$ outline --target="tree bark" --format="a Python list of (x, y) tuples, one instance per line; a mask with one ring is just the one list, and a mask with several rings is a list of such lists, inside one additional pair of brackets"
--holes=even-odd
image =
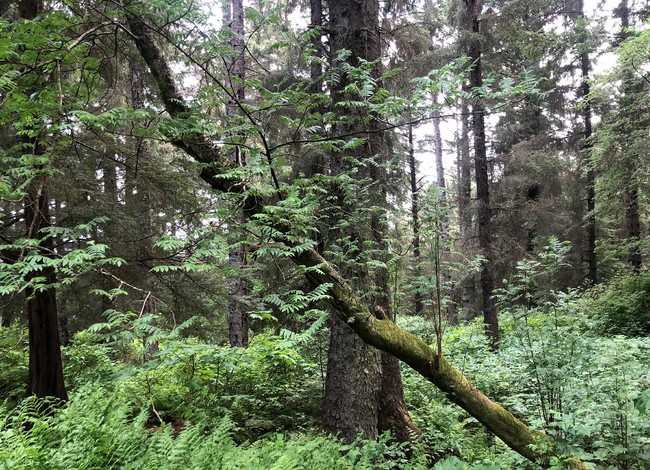
[[(629, 242), (629, 248), (627, 260), (635, 272), (639, 272), (642, 266), (642, 257), (640, 245), (641, 237), (641, 229), (639, 207), (639, 194), (635, 160), (639, 156), (627, 154), (629, 145), (626, 137), (622, 143), (624, 172), (623, 193), (623, 201), (625, 209), (625, 226), (626, 236)], [(617, 10), (618, 15), (621, 21), (620, 41), (624, 41), (630, 37), (629, 7), (627, 0), (622, 0)], [(626, 73), (623, 82), (623, 92), (621, 109), (632, 104), (634, 91), (631, 77)]]
[(461, 106), (461, 132), (459, 137), (458, 176), (458, 199), (460, 234), (459, 236), (461, 244), (466, 244), (471, 232), (472, 220), (470, 208), (471, 196), (471, 167), (469, 137), (469, 107), (464, 99)]
[[(390, 430), (393, 438), (406, 441), (410, 439), (411, 434), (419, 432), (409, 417), (404, 400), (399, 363), (396, 359), (359, 341), (349, 327), (338, 319), (333, 319), (325, 394), (324, 425), (329, 429), (340, 432), (348, 440), (352, 440), (361, 428), (366, 437), (376, 437), (377, 432)], [(373, 192), (361, 203), (382, 208), (381, 212), (375, 211), (362, 223), (356, 223), (353, 229), (342, 235), (350, 236), (357, 241), (359, 250), (363, 250), (367, 241), (371, 241), (376, 252), (385, 253), (385, 238), (387, 231), (385, 219), (386, 205), (386, 148), (383, 134), (378, 129), (377, 120), (371, 120), (366, 127), (358, 122), (350, 122), (345, 125), (345, 131), (367, 131), (365, 144), (351, 153), (357, 163), (372, 158), (377, 164), (357, 167), (357, 177), (370, 180)], [(381, 46), (379, 34), (379, 4), (377, 0), (365, 0), (354, 2), (336, 0), (329, 3), (330, 33), (330, 47), (334, 58), (340, 49), (352, 51), (349, 61), (352, 66), (360, 66), (360, 59), (371, 61), (377, 60), (381, 55)], [(372, 296), (373, 312), (385, 318), (393, 319), (390, 307), (387, 268), (376, 268), (372, 274), (364, 267), (351, 267), (354, 277), (360, 280), (358, 288), (380, 293)], [(337, 103), (345, 99), (344, 92), (347, 77), (343, 77), (341, 81), (333, 91), (333, 102)], [(336, 154), (331, 166), (336, 173), (349, 169), (347, 161)], [(340, 204), (346, 214), (353, 212), (355, 207), (347, 207), (341, 196)], [(370, 225), (370, 233), (363, 233), (359, 225)], [(353, 422), (349, 420), (343, 421), (340, 417), (351, 412)], [(342, 365), (339, 357), (346, 357), (348, 364)]]
[(472, 36), (469, 47), (468, 55), (472, 61), (472, 68), (470, 72), (470, 88), (475, 94), (472, 105), (474, 154), (477, 193), (478, 215), (478, 226), (479, 244), (485, 260), (482, 266), (480, 276), (482, 296), (483, 315), (486, 328), (486, 333), (492, 350), (497, 351), (499, 342), (498, 317), (495, 303), (492, 296), (494, 284), (492, 270), (493, 261), (492, 246), (491, 211), (489, 189), (488, 165), (484, 117), (485, 109), (478, 91), (483, 85), (481, 62), (481, 42), (479, 38), (480, 30), (480, 16), (482, 5), (482, 0), (466, 0), (467, 10)]
[[(310, 0), (310, 28), (315, 29), (316, 32), (310, 42), (316, 54), (320, 54), (323, 48), (322, 41), (323, 11), (321, 0)], [(321, 84), (322, 69), (321, 62), (315, 61), (310, 65), (310, 76), (312, 83), (311, 91), (315, 93), (322, 93), (322, 82)]]
[[(55, 290), (53, 286), (56, 282), (56, 275), (53, 267), (45, 267), (29, 274), (26, 279), (28, 283), (38, 277), (44, 277), (46, 289), (27, 289), (27, 311), (29, 335), (29, 364), (27, 393), (41, 398), (54, 397), (63, 400), (68, 399), (64, 381), (59, 332), (58, 315)], [(30, 182), (24, 204), (27, 238), (36, 238), (41, 234), (41, 230), (50, 226), (49, 202), (46, 179), (42, 177)], [(39, 0), (22, 0), (19, 5), (19, 11), (21, 18), (30, 20), (36, 18), (43, 6)], [(52, 256), (54, 248), (53, 239), (49, 237), (40, 242), (40, 250), (45, 257)], [(44, 148), (35, 140), (32, 148), (35, 153), (44, 154)]]
[[(140, 170), (132, 176), (137, 200), (132, 201), (137, 207), (136, 212), (138, 216), (138, 238), (135, 256), (142, 278), (141, 306), (140, 315), (156, 315), (157, 311), (156, 298), (154, 294), (156, 277), (151, 271), (151, 261), (153, 257), (153, 244), (154, 232), (152, 212), (152, 203), (150, 194)], [(134, 109), (145, 109), (145, 87), (139, 69), (140, 65), (131, 60), (129, 64), (131, 79), (131, 102)], [(150, 166), (152, 157), (148, 142), (140, 137), (134, 137), (133, 142), (136, 163), (134, 168), (141, 168)], [(152, 342), (145, 350), (143, 360), (150, 359), (158, 349), (158, 342)], [(156, 320), (154, 316), (151, 321), (152, 326), (156, 327)], [(131, 193), (131, 198), (127, 198), (127, 203), (134, 197)]]
[(437, 108), (437, 97), (434, 103), (435, 108), (433, 115), (433, 133), (434, 147), (436, 166), (436, 186), (438, 193), (438, 209), (440, 213), (441, 226), (442, 230), (441, 238), (446, 239), (448, 235), (448, 218), (446, 196), (446, 185), (445, 181), (443, 157), (441, 128), (440, 130), (441, 120), (440, 112)]
[(376, 439), (378, 434), (378, 411), (377, 402), (380, 392), (380, 381), (381, 369), (379, 352), (362, 341), (345, 322), (336, 316), (330, 318), (330, 340), (328, 352), (327, 369), (323, 409), (323, 424), (326, 429), (337, 434), (348, 443), (353, 441), (360, 435), (367, 439)]
[[(598, 283), (596, 243), (597, 238), (595, 206), (595, 171), (593, 167), (592, 148), (592, 113), (590, 104), (588, 100), (588, 96), (590, 92), (590, 63), (588, 50), (586, 45), (587, 39), (586, 26), (583, 25), (583, 30), (581, 36), (581, 50), (580, 54), (581, 70), (581, 79), (580, 94), (583, 101), (584, 138), (582, 145), (583, 156), (587, 170), (586, 175), (586, 184), (587, 194), (586, 198), (587, 208), (586, 220), (587, 232), (587, 251), (586, 255), (588, 267), (588, 276), (589, 282), (593, 285)], [(584, 0), (579, 0), (578, 5), (578, 17), (584, 20)]]
[[(229, 264), (238, 274), (228, 280), (228, 307), (229, 329), (229, 342), (232, 347), (247, 347), (249, 340), (249, 322), (247, 308), (247, 302), (250, 292), (249, 282), (243, 269), (246, 263), (246, 254), (243, 247), (238, 246), (231, 249), (229, 253)], [(229, 27), (233, 33), (230, 43), (234, 56), (228, 66), (228, 80), (231, 92), (231, 98), (226, 105), (226, 114), (229, 121), (240, 114), (239, 107), (243, 102), (245, 97), (244, 81), (245, 77), (245, 58), (244, 23), (243, 0), (227, 0), (226, 3), (230, 5), (231, 18), (224, 18), (225, 22), (229, 20)], [(229, 159), (234, 166), (245, 166), (245, 155), (241, 147), (235, 143), (228, 154)], [(233, 215), (234, 225), (243, 225), (246, 221), (246, 214), (241, 210), (237, 210)], [(230, 136), (236, 141), (239, 136)]]
[[(415, 158), (415, 154), (413, 134), (413, 125), (409, 122), (408, 129), (408, 161), (410, 173), (409, 172), (411, 195), (411, 211), (413, 231), (413, 242), (414, 274), (415, 278), (419, 280), (421, 276), (421, 249), (419, 209), (419, 194), (417, 168), (417, 163)], [(414, 315), (419, 316), (423, 316), (423, 296), (418, 285), (416, 285), (416, 290), (414, 294)]]
[[(41, 398), (48, 397), (55, 397), (62, 400), (68, 399), (64, 381), (59, 332), (56, 292), (53, 286), (56, 282), (56, 275), (53, 267), (45, 267), (28, 275), (26, 281), (31, 282), (37, 277), (46, 278), (42, 284), (51, 286), (44, 289), (27, 289), (27, 311), (29, 331), (29, 351), (28, 394)], [(37, 238), (42, 230), (50, 226), (49, 201), (45, 179), (31, 182), (25, 201), (25, 218), (28, 238)], [(54, 249), (52, 238), (47, 238), (39, 242), (43, 256), (51, 256)], [(37, 144), (34, 150), (43, 152)]]
[[(302, 266), (315, 268), (305, 274), (312, 285), (319, 286), (325, 283), (331, 284), (329, 302), (338, 318), (345, 322), (365, 342), (403, 361), (443, 391), (452, 402), (460, 406), (521, 455), (533, 461), (545, 462), (553, 452), (553, 446), (537, 446), (540, 442), (548, 437), (531, 429), (498, 404), (492, 401), (475, 387), (442, 356), (438, 356), (435, 350), (422, 340), (400, 328), (393, 321), (377, 319), (357, 296), (341, 275), (314, 249), (308, 249), (292, 257), (295, 263)], [(136, 45), (152, 71), (167, 70), (167, 74), (153, 76), (160, 90), (160, 95), (167, 112), (174, 118), (179, 118), (179, 105), (173, 101), (180, 97), (171, 72), (162, 52), (150, 30), (139, 19), (128, 17), (129, 27), (137, 38)], [(207, 152), (198, 155), (208, 161), (214, 160), (214, 168), (224, 167), (223, 156), (216, 147), (210, 156)], [(211, 175), (202, 173), (202, 178), (215, 190), (222, 191), (222, 183)], [(188, 135), (189, 142), (178, 142), (178, 148), (191, 150), (191, 146), (206, 136)], [(581, 469), (587, 468), (576, 460), (572, 468)], [(233, 185), (233, 192), (238, 189), (241, 185)], [(540, 450), (550, 448), (549, 454)]]

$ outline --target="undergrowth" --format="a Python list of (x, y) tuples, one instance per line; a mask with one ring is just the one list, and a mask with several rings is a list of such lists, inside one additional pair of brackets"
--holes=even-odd
[(37, 399), (26, 399), (14, 410), (0, 408), (2, 430), (0, 434), (0, 468), (9, 470), (105, 469), (225, 469), (351, 469), (412, 468), (425, 468), (416, 462), (409, 463), (404, 460), (401, 448), (387, 444), (387, 436), (375, 442), (358, 441), (350, 445), (343, 444), (332, 437), (308, 434), (292, 435), (274, 434), (254, 442), (238, 443), (233, 438), (234, 423), (226, 417), (209, 423), (187, 422), (181, 431), (165, 424), (155, 427), (147, 427), (148, 416), (145, 410), (135, 415), (128, 401), (118, 393), (105, 390), (95, 384), (88, 384), (77, 391), (67, 405), (47, 417), (39, 417), (41, 404)]
[[(121, 336), (111, 331), (112, 343), (98, 330), (78, 333), (69, 347), (64, 348), (65, 375), (72, 399), (60, 409), (24, 395), (27, 353), (24, 329), (0, 327), (0, 391), (3, 401), (0, 407), (0, 469), (88, 469), (92, 468), (161, 469), (183, 468), (238, 469), (435, 468), (439, 470), (540, 468), (517, 455), (407, 366), (402, 369), (408, 408), (423, 434), (410, 450), (388, 443), (388, 437), (346, 445), (320, 433), (319, 425), (326, 335), (320, 333), (305, 337), (268, 331), (255, 335), (248, 348), (233, 348), (202, 343), (195, 339), (156, 331), (158, 350), (147, 357), (145, 341), (132, 331), (118, 344), (113, 340)], [(445, 330), (443, 352), (474, 384), (531, 426), (552, 436), (561, 455), (551, 468), (565, 468), (562, 456), (575, 455), (594, 468), (640, 470), (650, 467), (650, 338), (644, 335), (629, 337), (615, 335), (600, 322), (609, 305), (621, 305), (612, 292), (616, 284), (587, 294), (547, 292), (541, 297), (529, 296), (534, 271), (523, 265), (521, 277), (507, 284), (500, 296), (501, 345), (498, 354), (490, 353), (480, 320)], [(401, 317), (398, 323), (434, 344), (436, 332), (425, 318)], [(600, 304), (601, 310), (585, 307)]]

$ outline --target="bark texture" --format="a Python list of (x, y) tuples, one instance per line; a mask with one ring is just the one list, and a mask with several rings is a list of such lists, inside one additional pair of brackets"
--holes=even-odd
[[(229, 263), (238, 275), (228, 280), (228, 288), (229, 343), (233, 347), (247, 347), (249, 340), (249, 323), (247, 307), (247, 302), (250, 292), (250, 286), (244, 270), (246, 259), (246, 254), (242, 245), (231, 249), (229, 253)], [(228, 78), (231, 97), (227, 104), (226, 109), (227, 118), (231, 120), (240, 114), (240, 107), (244, 100), (245, 96), (244, 82), (245, 78), (245, 48), (243, 0), (227, 0), (226, 3), (231, 7), (226, 9), (233, 14), (231, 18), (224, 18), (232, 32), (232, 37), (230, 43), (234, 55), (228, 66)], [(244, 166), (246, 162), (243, 148), (236, 144), (240, 137), (232, 134), (230, 138), (235, 142), (228, 154), (228, 158), (233, 166)], [(234, 225), (240, 225), (246, 223), (246, 214), (241, 210), (236, 210), (233, 216)]]
[[(421, 276), (421, 255), (420, 220), (419, 193), (417, 167), (415, 156), (413, 133), (413, 125), (409, 123), (408, 128), (408, 143), (409, 147), (408, 154), (409, 173), (411, 194), (411, 212), (413, 232), (413, 242), (414, 274), (417, 279)], [(419, 290), (414, 293), (414, 315), (423, 316), (423, 298), (422, 294)]]
[[(587, 170), (585, 183), (587, 190), (586, 202), (587, 206), (586, 222), (587, 234), (587, 251), (586, 255), (588, 268), (588, 277), (590, 284), (595, 285), (598, 281), (596, 243), (597, 236), (596, 227), (595, 200), (595, 171), (593, 167), (592, 148), (592, 112), (590, 104), (587, 98), (590, 92), (590, 64), (588, 50), (586, 46), (587, 41), (585, 28), (581, 37), (582, 49), (580, 56), (582, 81), (580, 88), (580, 93), (581, 97), (584, 101), (583, 106), (584, 136), (582, 148), (583, 156)], [(584, 0), (579, 0), (578, 5), (579, 17), (584, 20)]]
[[(39, 397), (54, 397), (64, 400), (68, 399), (63, 376), (56, 296), (55, 287), (44, 289), (28, 289), (26, 293), (29, 336), (29, 364), (27, 393)], [(24, 209), (27, 234), (27, 238), (36, 238), (41, 235), (41, 230), (50, 226), (50, 217), (47, 178), (41, 177), (31, 182), (27, 192)], [(22, 0), (19, 5), (20, 17), (26, 19), (35, 19), (43, 7), (39, 0)], [(53, 267), (45, 267), (28, 275), (26, 281), (31, 281), (38, 277), (44, 277), (46, 286), (56, 284), (56, 275)], [(54, 241), (50, 237), (40, 241), (40, 250), (44, 256), (51, 256), (54, 251)], [(43, 154), (45, 149), (36, 140), (32, 146), (34, 153)]]
[[(58, 317), (55, 288), (51, 287), (44, 290), (36, 289), (27, 290), (27, 311), (29, 331), (29, 353), (28, 394), (41, 398), (48, 397), (54, 397), (64, 400), (68, 399), (64, 381), (60, 344)], [(50, 226), (49, 202), (45, 180), (31, 183), (25, 202), (25, 219), (27, 227), (27, 238), (37, 238), (41, 230)], [(31, 273), (26, 280), (31, 281), (37, 277), (45, 278), (44, 284), (51, 285), (56, 284), (56, 275), (54, 269), (50, 267), (46, 267)], [(41, 251), (44, 256), (50, 256), (54, 249), (54, 245), (51, 237), (40, 242)]]
[(459, 235), (461, 244), (465, 244), (471, 231), (472, 220), (471, 213), (469, 208), (471, 200), (471, 166), (469, 137), (469, 107), (464, 99), (461, 108), (461, 127), (459, 139), (458, 170), (458, 204), (460, 231)]
[[(548, 455), (530, 447), (548, 437), (531, 429), (498, 404), (492, 401), (473, 385), (442, 356), (438, 357), (435, 350), (422, 340), (400, 328), (393, 321), (378, 319), (370, 313), (368, 306), (359, 299), (344, 278), (314, 249), (309, 249), (293, 257), (296, 263), (303, 266), (320, 268), (305, 274), (312, 285), (331, 284), (329, 301), (339, 319), (347, 323), (363, 341), (403, 361), (442, 390), (450, 400), (460, 406), (513, 449), (532, 461), (546, 462)], [(136, 45), (152, 70), (161, 68), (156, 62), (166, 62), (161, 49), (157, 46), (153, 35), (139, 36)], [(167, 76), (153, 75), (160, 88), (169, 87), (175, 91), (174, 80), (170, 70)], [(174, 103), (166, 101), (165, 96), (180, 96), (176, 93), (165, 94), (161, 93), (166, 110), (174, 117)], [(215, 189), (220, 190), (221, 186), (215, 178), (205, 175), (204, 180)], [(224, 157), (218, 151), (211, 155), (217, 165), (223, 165), (218, 161)], [(128, 23), (145, 28), (137, 19), (130, 18)], [(582, 469), (586, 467), (576, 460), (573, 468)]]
[[(435, 109), (433, 116), (433, 132), (434, 148), (436, 167), (436, 187), (438, 191), (438, 209), (440, 212), (442, 234), (440, 234), (443, 239), (448, 236), (448, 220), (446, 196), (446, 187), (444, 171), (443, 154), (442, 144), (441, 123), (442, 118), (438, 109)], [(433, 105), (437, 108), (438, 103), (436, 98)]]
[[(496, 306), (492, 295), (494, 286), (492, 267), (493, 263), (491, 217), (489, 186), (489, 177), (484, 118), (485, 111), (481, 96), (474, 96), (472, 110), (473, 120), (472, 125), (476, 184), (477, 190), (479, 246), (485, 259), (481, 269), (480, 278), (482, 297), (482, 307), (487, 336), (492, 350), (497, 350), (499, 342), (498, 317)], [(472, 68), (470, 72), (470, 88), (475, 92), (483, 86), (481, 61), (480, 16), (482, 5), (482, 0), (466, 0), (469, 27), (472, 35), (468, 51), (468, 55), (472, 61)]]
[[(375, 437), (378, 432), (390, 430), (395, 439), (408, 440), (411, 434), (419, 432), (409, 418), (404, 400), (399, 361), (385, 353), (381, 353), (359, 340), (347, 324), (334, 317), (332, 322), (327, 379), (325, 393), (324, 425), (328, 429), (339, 432), (350, 442), (362, 427), (366, 437)], [(377, 252), (385, 252), (386, 173), (383, 166), (386, 160), (386, 145), (375, 119), (363, 126), (355, 116), (337, 131), (366, 131), (364, 146), (345, 154), (346, 158), (352, 156), (357, 163), (373, 158), (377, 165), (358, 165), (357, 177), (369, 179), (371, 185), (370, 194), (357, 203), (383, 208), (374, 212), (362, 223), (357, 223), (343, 235), (354, 239), (361, 251), (369, 241)], [(329, 2), (329, 24), (331, 52), (335, 58), (339, 50), (345, 49), (351, 52), (348, 62), (353, 66), (360, 66), (360, 60), (374, 61), (381, 57), (381, 46), (379, 32), (379, 4), (377, 0), (346, 1), (336, 0)], [(360, 280), (355, 288), (377, 292), (372, 298), (373, 311), (386, 318), (391, 318), (387, 269), (378, 268), (371, 272), (365, 267), (355, 266), (350, 268), (352, 276)], [(334, 154), (331, 167), (336, 174), (350, 169), (350, 162), (340, 154)], [(333, 91), (333, 101), (337, 103), (346, 99), (344, 91), (347, 79), (343, 76), (341, 82)], [(339, 197), (342, 214), (354, 212), (354, 207)], [(340, 417), (351, 412), (352, 418), (344, 421)], [(345, 357), (349, 364), (343, 364), (340, 357)], [(360, 226), (370, 226), (369, 233)]]
[(375, 439), (378, 434), (378, 412), (377, 401), (379, 397), (381, 383), (380, 381), (381, 369), (379, 351), (364, 343), (345, 322), (336, 316), (332, 316), (330, 322), (330, 340), (327, 365), (327, 374), (323, 408), (323, 425), (330, 431), (338, 434), (347, 442), (352, 442), (360, 433), (364, 438)]

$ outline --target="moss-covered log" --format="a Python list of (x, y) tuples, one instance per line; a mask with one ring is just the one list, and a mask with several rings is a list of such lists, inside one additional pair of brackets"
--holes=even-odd
[(336, 270), (331, 267), (327, 261), (314, 250), (309, 250), (296, 257), (296, 262), (306, 267), (315, 268), (305, 271), (310, 282), (313, 286), (330, 283), (330, 302), (338, 313), (365, 342), (393, 355), (410, 366), (442, 390), (451, 401), (459, 405), (505, 442), (508, 446), (530, 460), (542, 461), (546, 456), (539, 453), (533, 448), (545, 435), (533, 431), (501, 406), (491, 400), (467, 380), (465, 376), (442, 356), (438, 357), (436, 351), (421, 339), (399, 327), (392, 321), (385, 319), (379, 319), (371, 315), (366, 305), (360, 301), (351, 288)]
[[(376, 318), (356, 295), (348, 283), (316, 250), (310, 249), (295, 256), (294, 261), (299, 265), (307, 267), (306, 276), (313, 287), (327, 283), (332, 285), (329, 291), (330, 302), (341, 319), (347, 322), (363, 341), (400, 359), (430, 381), (446, 394), (449, 399), (461, 407), (514, 450), (526, 458), (543, 464), (550, 456), (539, 451), (537, 445), (545, 438), (544, 434), (533, 430), (501, 406), (490, 399), (468, 381), (464, 375), (424, 341), (402, 329), (390, 320)], [(183, 101), (162, 51), (151, 32), (141, 20), (130, 15), (129, 20), (131, 31), (136, 38), (136, 45), (158, 85), (160, 96), (169, 114), (174, 118), (188, 117), (189, 108)], [(185, 137), (174, 139), (173, 143), (200, 162), (207, 165), (207, 170), (201, 173), (201, 177), (217, 191), (241, 192), (244, 184), (223, 177), (222, 173), (229, 169), (229, 162), (207, 136), (192, 134)], [(587, 468), (577, 460), (571, 466), (578, 470)]]

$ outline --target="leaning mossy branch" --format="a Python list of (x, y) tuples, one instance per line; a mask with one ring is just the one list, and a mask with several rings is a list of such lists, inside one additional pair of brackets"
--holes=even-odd
[(316, 251), (309, 250), (296, 257), (296, 262), (308, 267), (319, 266), (319, 270), (309, 270), (306, 275), (313, 285), (319, 285), (326, 282), (330, 283), (330, 301), (336, 311), (365, 342), (391, 354), (403, 361), (441, 389), (450, 399), (468, 412), (504, 441), (511, 448), (530, 460), (539, 461), (545, 458), (533, 450), (544, 436), (531, 430), (523, 423), (502, 407), (492, 401), (471, 384), (466, 378), (443, 357), (438, 357), (435, 350), (422, 340), (404, 330), (389, 320), (380, 320), (371, 315), (366, 305), (361, 302), (347, 283)]
[[(468, 381), (465, 376), (425, 342), (404, 330), (389, 320), (376, 318), (358, 297), (343, 277), (312, 247), (295, 254), (292, 258), (297, 264), (306, 268), (305, 275), (314, 287), (330, 283), (329, 300), (340, 318), (347, 322), (363, 341), (396, 357), (410, 366), (442, 390), (450, 400), (460, 406), (513, 449), (525, 457), (536, 462), (547, 462), (550, 453), (544, 445), (545, 435), (531, 429), (498, 404), (492, 401)], [(156, 79), (161, 97), (168, 113), (173, 117), (183, 117), (189, 110), (176, 87), (171, 70), (166, 62), (162, 51), (148, 27), (140, 19), (130, 18), (129, 25), (134, 36), (138, 38), (136, 42), (139, 51)], [(228, 161), (207, 136), (192, 134), (178, 139), (175, 144), (201, 163), (207, 164), (209, 171), (202, 172), (201, 176), (210, 186), (219, 191), (240, 193), (244, 187), (242, 183), (222, 177), (229, 169)], [(587, 469), (577, 459), (571, 466), (578, 470)]]
[[(419, 338), (401, 328), (388, 319), (378, 319), (370, 313), (367, 306), (359, 299), (344, 278), (319, 254), (314, 250), (308, 250), (294, 257), (295, 262), (308, 268), (319, 268), (306, 270), (305, 275), (314, 286), (330, 283), (330, 302), (341, 319), (347, 322), (363, 341), (396, 357), (410, 366), (446, 394), (451, 401), (461, 407), (514, 450), (528, 459), (542, 464), (548, 461), (549, 455), (548, 446), (540, 445), (549, 438), (543, 433), (533, 430), (497, 403), (494, 402), (468, 381), (465, 376), (442, 356), (438, 356), (435, 349)], [(579, 461), (575, 459), (570, 462), (571, 468), (582, 470), (587, 468)]]
[[(160, 98), (170, 116), (175, 119), (187, 119), (191, 117), (192, 110), (183, 97), (177, 85), (172, 71), (165, 57), (162, 49), (155, 39), (152, 31), (141, 18), (128, 13), (127, 18), (129, 27), (135, 39), (135, 45), (148, 66), (157, 85)], [(222, 192), (241, 193), (245, 190), (245, 185), (239, 178), (227, 175), (235, 168), (232, 162), (223, 155), (220, 148), (211, 137), (203, 134), (198, 131), (177, 135), (169, 136), (173, 145), (185, 152), (201, 164), (201, 178), (208, 182), (211, 186)]]

